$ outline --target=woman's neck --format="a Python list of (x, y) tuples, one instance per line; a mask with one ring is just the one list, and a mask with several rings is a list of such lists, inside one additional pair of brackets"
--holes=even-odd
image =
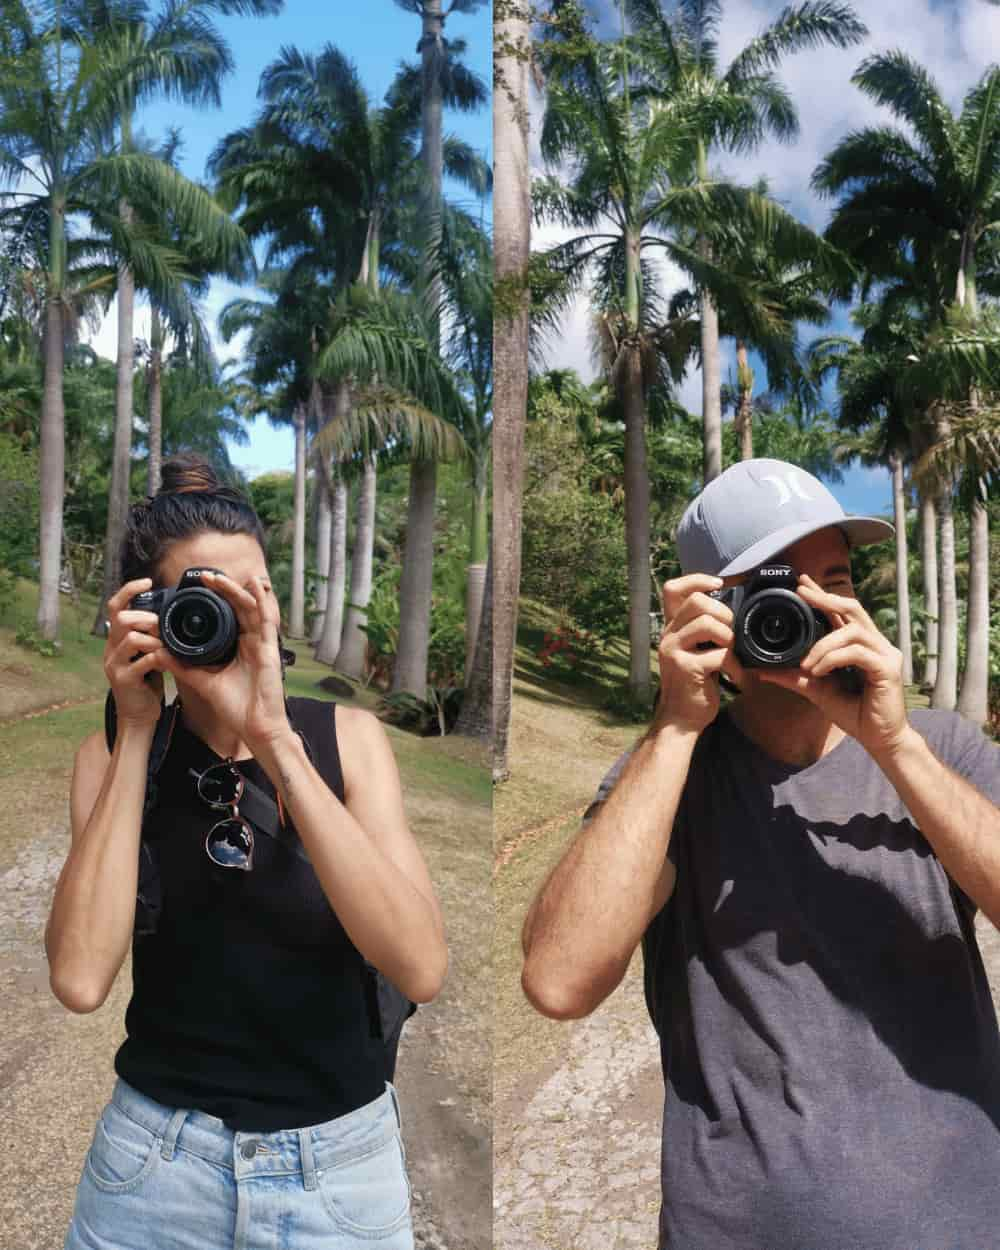
[(216, 754), (223, 758), (231, 758), (235, 760), (253, 758), (250, 748), (219, 723), (210, 706), (191, 693), (185, 693), (179, 690), (177, 698), (181, 704), (181, 718), (185, 728), (199, 738)]

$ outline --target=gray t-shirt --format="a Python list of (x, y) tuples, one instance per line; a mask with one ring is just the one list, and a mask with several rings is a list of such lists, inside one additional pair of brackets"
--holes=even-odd
[[(647, 1002), (660, 1036), (665, 1089), (660, 1250), (985, 1250), (1000, 1245), (1000, 1035), (973, 926), (974, 906), (949, 878), (883, 773), (857, 741), (848, 738), (810, 767), (796, 769), (764, 754), (722, 713), (699, 740), (672, 834), (669, 854), (677, 868), (676, 889), (643, 938)], [(955, 713), (913, 711), (911, 721), (941, 760), (1000, 803), (1000, 750)], [(623, 760), (603, 782), (598, 802), (610, 791)]]

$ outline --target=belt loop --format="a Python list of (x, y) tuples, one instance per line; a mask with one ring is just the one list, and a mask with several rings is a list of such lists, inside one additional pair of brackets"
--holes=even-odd
[(386, 1088), (390, 1095), (398, 1126), (401, 1133), (401, 1116), (400, 1107), (397, 1094), (392, 1083), (387, 1081)]
[(162, 1158), (166, 1161), (171, 1161), (174, 1157), (177, 1139), (184, 1123), (189, 1113), (187, 1109), (178, 1109), (173, 1113), (164, 1136), (161, 1151)]
[(307, 1190), (315, 1190), (318, 1186), (317, 1176), (314, 1159), (311, 1130), (308, 1126), (298, 1130), (304, 1187)]

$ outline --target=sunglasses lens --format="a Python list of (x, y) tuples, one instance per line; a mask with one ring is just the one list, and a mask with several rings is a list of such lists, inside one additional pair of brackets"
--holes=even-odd
[(201, 777), (198, 784), (199, 792), (204, 801), (212, 805), (227, 806), (238, 800), (242, 792), (242, 779), (239, 773), (227, 765), (221, 765), (208, 769)]
[(219, 823), (210, 830), (206, 839), (206, 850), (212, 861), (223, 867), (249, 870), (252, 866), (253, 836), (245, 822), (234, 820), (228, 820)]

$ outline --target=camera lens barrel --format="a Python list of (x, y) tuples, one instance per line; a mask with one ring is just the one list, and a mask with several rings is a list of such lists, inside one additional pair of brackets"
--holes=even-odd
[(821, 613), (817, 613), (793, 591), (780, 588), (770, 588), (747, 597), (742, 605), (735, 624), (737, 654), (743, 663), (749, 666), (778, 667), (796, 667), (818, 639), (828, 632), (829, 626)]
[(170, 652), (185, 663), (193, 665), (211, 665), (228, 663), (235, 655), (238, 633), (238, 627), (233, 609), (228, 602), (207, 588), (192, 587), (177, 591), (161, 611), (160, 630), (164, 644)]

